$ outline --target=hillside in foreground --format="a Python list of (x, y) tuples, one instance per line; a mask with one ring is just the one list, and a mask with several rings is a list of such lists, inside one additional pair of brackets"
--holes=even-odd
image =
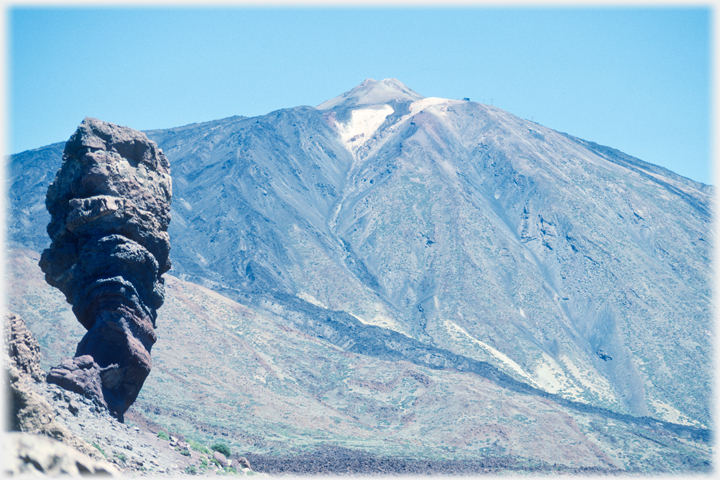
[[(605, 413), (585, 413), (538, 396), (512, 392), (476, 374), (422, 367), (407, 361), (384, 361), (347, 351), (307, 335), (200, 286), (168, 276), (167, 299), (159, 318), (161, 341), (153, 351), (154, 369), (128, 416), (130, 424), (159, 426), (209, 444), (221, 439), (249, 458), (255, 470), (288, 468), (302, 458), (310, 465), (321, 460), (338, 468), (363, 456), (401, 468), (411, 468), (415, 460), (430, 460), (439, 472), (557, 471), (580, 472), (582, 467), (597, 472), (627, 471), (656, 472), (708, 471), (713, 449), (706, 431), (642, 419), (608, 418)], [(43, 347), (42, 365), (47, 369), (60, 361), (60, 352), (70, 352), (83, 332), (61, 294), (47, 286), (37, 265), (38, 255), (29, 250), (14, 250), (10, 259), (12, 292), (10, 308), (23, 316)], [(51, 311), (55, 322), (46, 321)]]

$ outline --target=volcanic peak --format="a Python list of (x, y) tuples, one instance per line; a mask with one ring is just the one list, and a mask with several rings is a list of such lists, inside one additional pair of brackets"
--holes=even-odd
[(391, 122), (394, 126), (400, 124), (422, 111), (428, 111), (437, 116), (444, 117), (448, 106), (459, 103), (461, 101), (434, 97), (423, 97), (407, 87), (397, 79), (392, 78), (379, 81), (367, 79), (351, 90), (319, 105), (317, 109), (328, 111), (327, 118), (338, 133), (343, 144), (356, 159), (362, 147), (366, 147), (390, 116), (395, 115)]
[(424, 97), (410, 89), (397, 79), (391, 78), (378, 81), (371, 79), (367, 79), (356, 87), (341, 95), (325, 102), (316, 107), (321, 110), (328, 110), (338, 106), (349, 107), (353, 107), (365, 105), (375, 105), (382, 104), (394, 101), (402, 102), (407, 101), (415, 101), (424, 98)]

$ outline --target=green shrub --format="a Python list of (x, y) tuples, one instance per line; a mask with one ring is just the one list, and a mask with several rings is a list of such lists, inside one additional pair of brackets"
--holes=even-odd
[(191, 453), (187, 450), (183, 450), (179, 452), (181, 453), (179, 454), (186, 456), (191, 456)]
[(107, 456), (103, 450), (97, 443), (93, 442), (92, 445), (94, 447), (98, 450), (99, 450), (102, 455), (107, 459)]
[(201, 453), (208, 454), (212, 453), (211, 452), (208, 448), (201, 444), (193, 440), (189, 439), (188, 442), (190, 446), (190, 448)]
[(157, 437), (161, 439), (162, 440), (169, 440), (169, 438), (168, 434), (164, 431), (159, 431), (157, 435)]
[(210, 466), (209, 465), (208, 462), (206, 458), (202, 458), (201, 461), (201, 468), (206, 469)]
[(229, 458), (231, 454), (231, 452), (230, 447), (223, 443), (217, 443), (209, 447), (213, 450), (223, 454), (224, 456)]
[(191, 465), (185, 468), (185, 473), (194, 475), (198, 473), (197, 467), (193, 465)]

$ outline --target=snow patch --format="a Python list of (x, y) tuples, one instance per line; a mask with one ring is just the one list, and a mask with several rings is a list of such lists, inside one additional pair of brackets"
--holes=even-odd
[(690, 418), (672, 406), (659, 400), (652, 400), (651, 404), (654, 408), (656, 413), (663, 419), (670, 422), (675, 423), (703, 428), (707, 428), (708, 427)]
[(429, 110), (433, 113), (440, 116), (446, 116), (447, 112), (447, 108), (453, 105), (459, 104), (464, 102), (457, 100), (453, 100), (436, 97), (427, 97), (413, 102), (410, 106), (410, 114), (411, 116), (416, 114), (423, 110)]
[(444, 324), (453, 338), (457, 339), (457, 334), (460, 334), (476, 344), (488, 354), (494, 357), (511, 370), (515, 372), (523, 378), (532, 382), (532, 377), (521, 368), (518, 364), (501, 352), (489, 345), (477, 339), (471, 335), (464, 329), (450, 320), (445, 320)]
[(320, 110), (327, 110), (342, 105), (349, 107), (355, 107), (363, 105), (378, 105), (392, 102), (411, 101), (417, 100), (423, 97), (410, 89), (396, 79), (392, 78), (390, 79), (385, 79), (379, 82), (372, 79), (367, 79), (359, 85), (351, 90), (339, 96), (325, 102), (316, 107)]
[[(533, 374), (535, 382), (544, 390), (572, 400), (584, 402), (583, 397), (584, 392), (592, 392), (610, 402), (618, 402), (611, 386), (607, 380), (586, 368), (582, 368), (574, 364), (568, 356), (560, 355), (558, 359), (559, 363), (543, 352), (542, 359), (535, 367)], [(565, 372), (566, 368), (570, 375)]]
[(380, 105), (374, 107), (352, 110), (349, 123), (343, 124), (338, 122), (336, 125), (342, 141), (345, 146), (351, 153), (355, 154), (359, 147), (366, 143), (383, 123), (388, 116), (394, 112), (393, 108), (388, 105)]
[(187, 201), (183, 198), (179, 198), (179, 201), (184, 208), (189, 211), (192, 211), (192, 205)]
[(440, 160), (436, 162), (450, 178), (457, 181), (458, 177), (456, 169), (449, 160)]
[(318, 300), (313, 296), (308, 293), (304, 292), (297, 293), (297, 297), (319, 307), (326, 309), (328, 309), (328, 307)]
[(594, 392), (601, 397), (610, 400), (615, 400), (615, 396), (611, 385), (607, 379), (596, 374), (587, 368), (582, 368), (578, 366), (566, 355), (561, 355), (559, 359), (567, 368), (573, 377), (579, 381), (585, 389)]
[(562, 391), (565, 395), (570, 395), (574, 397), (578, 396), (581, 392), (567, 377), (561, 367), (550, 357), (546, 353), (542, 352), (542, 360), (537, 363), (533, 373), (536, 384), (546, 391), (555, 394)]
[(349, 311), (346, 312), (365, 325), (371, 325), (376, 326), (397, 332), (403, 335), (410, 337), (409, 333), (394, 319), (380, 312), (385, 308), (380, 304), (375, 304), (372, 314), (374, 314), (371, 320), (362, 317)]

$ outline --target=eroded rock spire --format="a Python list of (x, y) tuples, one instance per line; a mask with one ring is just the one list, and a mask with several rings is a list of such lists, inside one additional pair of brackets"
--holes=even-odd
[(154, 330), (157, 311), (164, 301), (163, 273), (170, 269), (168, 227), (170, 222), (171, 182), (169, 163), (159, 147), (140, 132), (87, 117), (67, 142), (63, 156), (63, 163), (47, 193), (46, 206), (52, 217), (47, 229), (53, 244), (43, 252), (40, 263), (48, 283), (62, 291), (79, 321), (88, 331), (79, 344), (74, 358), (51, 370), (48, 381), (95, 398), (122, 421), (123, 414), (136, 398), (151, 368), (150, 349), (157, 339)]

